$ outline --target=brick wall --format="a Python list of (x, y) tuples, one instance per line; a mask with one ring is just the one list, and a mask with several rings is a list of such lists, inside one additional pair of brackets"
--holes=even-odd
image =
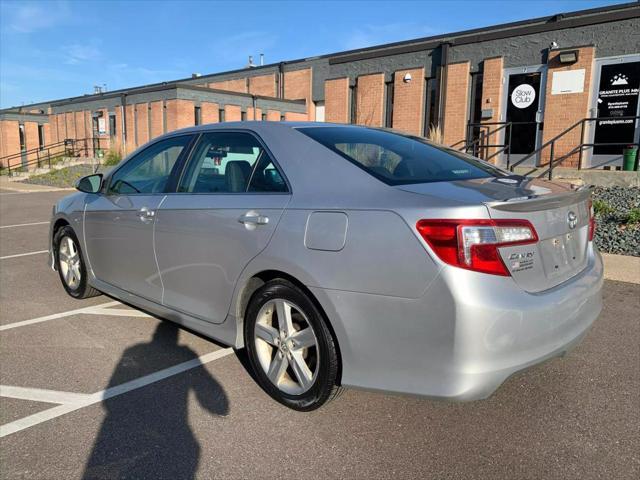
[[(481, 121), (484, 123), (500, 122), (500, 116), (503, 91), (503, 84), (502, 80), (503, 74), (503, 57), (497, 57), (484, 60), (483, 65), (482, 94), (481, 109), (493, 109), (493, 117)], [(503, 132), (499, 132), (490, 136), (487, 143), (494, 144), (499, 144)], [(491, 147), (487, 149), (485, 158), (495, 154), (499, 147)], [(487, 127), (491, 130), (499, 129), (499, 125), (496, 125)], [(491, 159), (492, 163), (496, 163), (497, 159), (497, 155)]]
[(135, 139), (135, 124), (134, 109), (134, 105), (125, 105), (126, 115), (126, 144), (125, 148), (126, 154), (130, 153), (135, 150), (137, 146)]
[[(592, 74), (595, 51), (593, 46), (578, 48), (578, 60), (575, 64), (563, 66), (559, 62), (559, 51), (550, 52), (548, 61), (547, 84), (545, 102), (543, 144), (580, 120), (588, 116), (589, 111)], [(585, 69), (585, 80), (583, 93), (576, 93), (552, 95), (553, 76), (555, 72), (575, 70)], [(581, 127), (576, 127), (573, 131), (562, 137), (555, 143), (554, 152), (554, 160), (568, 153), (580, 143)], [(563, 167), (577, 166), (579, 155), (577, 151), (563, 162)], [(549, 163), (550, 149), (546, 148), (541, 154), (541, 163)]]
[(148, 110), (149, 108), (147, 103), (139, 103), (135, 105), (136, 127), (137, 145), (140, 146), (148, 142), (150, 138), (149, 137), (149, 121)]
[(149, 113), (151, 126), (150, 137), (152, 139), (158, 137), (164, 133), (163, 128), (163, 101), (154, 101), (149, 104), (150, 109)]
[(280, 112), (276, 110), (268, 110), (267, 113), (267, 121), (280, 121)]
[(275, 97), (276, 95), (276, 84), (275, 80), (276, 78), (275, 74), (257, 76), (249, 78), (249, 93), (256, 95), (259, 95)]
[(385, 86), (383, 73), (361, 76), (357, 80), (357, 96), (356, 109), (357, 107), (356, 119), (358, 124), (362, 125), (379, 127), (384, 125), (384, 96)]
[(348, 78), (340, 78), (325, 81), (325, 121), (329, 122), (344, 123), (349, 123), (349, 82)]
[[(0, 123), (0, 156), (10, 155), (20, 151), (19, 130), (19, 122), (11, 120), (2, 120)], [(18, 165), (22, 162), (19, 157), (9, 161), (11, 166)], [(3, 165), (4, 168), (9, 165)]]
[(306, 113), (289, 112), (285, 112), (285, 121), (307, 121), (308, 117)]
[(312, 68), (286, 72), (284, 74), (284, 98), (294, 100), (304, 99), (306, 104), (307, 116), (306, 120), (315, 120), (315, 106), (312, 100)]
[(247, 83), (245, 78), (241, 78), (239, 79), (229, 80), (209, 83), (207, 87), (211, 88), (225, 90), (234, 92), (247, 93)]
[(214, 123), (219, 123), (219, 106), (217, 103), (205, 102), (201, 102), (201, 115), (203, 124)]
[[(401, 70), (394, 73), (393, 123), (393, 128), (417, 135), (422, 135), (422, 122), (424, 107), (424, 92), (425, 88), (424, 71), (423, 67), (418, 69)], [(403, 79), (408, 72), (412, 78), (410, 82), (405, 83)]]
[(444, 143), (451, 146), (465, 138), (469, 107), (469, 92), (470, 70), (470, 64), (467, 60), (466, 62), (455, 63), (447, 65), (446, 92), (443, 131), (444, 137)]
[(241, 119), (241, 107), (236, 105), (226, 105), (225, 108), (225, 121), (229, 122), (234, 121), (240, 121)]

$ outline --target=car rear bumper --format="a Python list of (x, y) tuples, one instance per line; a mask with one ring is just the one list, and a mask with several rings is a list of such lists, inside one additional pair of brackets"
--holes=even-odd
[(342, 384), (363, 388), (421, 395), (454, 400), (474, 400), (488, 397), (512, 374), (553, 357), (564, 354), (581, 340), (601, 311), (603, 268), (600, 255), (590, 246), (588, 266), (581, 273), (564, 283), (544, 292), (531, 294), (524, 291), (509, 277), (486, 275), (452, 267), (445, 267), (419, 300), (312, 288), (327, 312), (337, 335), (343, 362)]

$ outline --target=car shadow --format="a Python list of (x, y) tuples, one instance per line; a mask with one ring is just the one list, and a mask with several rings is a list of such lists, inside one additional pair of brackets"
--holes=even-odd
[[(229, 404), (224, 389), (205, 368), (195, 368), (162, 381), (107, 400), (102, 404), (106, 414), (85, 467), (83, 479), (147, 478), (160, 479), (191, 479), (195, 477), (199, 461), (201, 448), (190, 426), (188, 417), (189, 399), (191, 391), (202, 408), (215, 415), (226, 416), (229, 410)], [(164, 320), (158, 324), (151, 341), (134, 345), (124, 351), (110, 379), (108, 388), (199, 357), (190, 347), (178, 343), (179, 326)]]

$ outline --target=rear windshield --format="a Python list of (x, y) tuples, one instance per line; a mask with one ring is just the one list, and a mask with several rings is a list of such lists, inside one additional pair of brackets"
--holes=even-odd
[(390, 185), (409, 184), (505, 176), (506, 172), (478, 159), (443, 146), (437, 146), (418, 137), (404, 135), (384, 130), (360, 127), (303, 127), (298, 130), (366, 171), (375, 177)]

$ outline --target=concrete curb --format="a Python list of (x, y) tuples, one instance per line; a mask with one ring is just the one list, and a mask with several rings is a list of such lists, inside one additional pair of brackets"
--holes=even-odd
[(619, 281), (637, 284), (640, 284), (640, 257), (639, 257), (602, 253), (604, 264), (604, 277), (608, 280)]

